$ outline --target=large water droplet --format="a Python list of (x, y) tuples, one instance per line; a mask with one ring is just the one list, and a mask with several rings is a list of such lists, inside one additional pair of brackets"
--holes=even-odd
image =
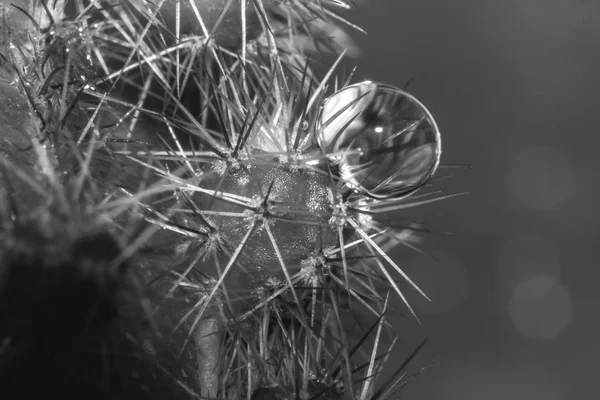
[(432, 116), (425, 106), (414, 97), (401, 89), (391, 86), (367, 81), (342, 88), (323, 102), (317, 124), (317, 141), (332, 162), (338, 164), (341, 176), (350, 188), (358, 190), (369, 196), (377, 198), (396, 198), (406, 196), (423, 186), (435, 171), (439, 163), (441, 152), (441, 140), (439, 130)]

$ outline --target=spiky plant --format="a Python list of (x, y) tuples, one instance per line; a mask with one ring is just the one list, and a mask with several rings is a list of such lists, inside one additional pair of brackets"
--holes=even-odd
[[(386, 317), (396, 296), (414, 316), (403, 292), (409, 287), (425, 295), (386, 252), (398, 243), (412, 247), (419, 240), (417, 224), (395, 224), (386, 214), (431, 200), (410, 196), (427, 182), (439, 164), (440, 133), (429, 111), (411, 95), (398, 88), (371, 82), (353, 83), (335, 70), (346, 53), (356, 51), (341, 26), (356, 28), (336, 13), (352, 7), (350, 1), (317, 0), (76, 0), (66, 1), (21, 0), (18, 4), (3, 4), (1, 107), (2, 127), (2, 229), (0, 277), (0, 385), (32, 397), (42, 393), (95, 398), (320, 398), (387, 399), (406, 381), (403, 364), (390, 382), (376, 382), (397, 339)], [(317, 77), (308, 56), (326, 53), (339, 56), (325, 76)]]

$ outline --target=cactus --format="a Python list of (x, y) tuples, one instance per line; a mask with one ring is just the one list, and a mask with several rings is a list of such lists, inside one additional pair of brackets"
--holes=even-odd
[[(414, 196), (437, 170), (441, 152), (440, 132), (428, 108), (404, 90), (372, 81), (354, 83), (336, 70), (344, 56), (357, 54), (343, 28), (358, 29), (337, 13), (352, 6), (351, 1), (279, 0), (69, 0), (63, 1), (23, 0), (2, 6), (3, 18), (0, 86), (2, 130), (0, 163), (2, 167), (0, 266), (0, 386), (29, 399), (48, 393), (64, 397), (165, 399), (169, 398), (388, 399), (407, 381), (403, 363), (390, 382), (377, 381), (396, 342), (388, 315), (394, 298), (400, 298), (409, 315), (416, 316), (404, 294), (412, 289), (426, 296), (386, 251), (397, 245), (414, 246), (419, 240), (420, 225), (389, 221), (386, 213), (438, 199)], [(338, 57), (324, 77), (315, 74), (309, 57), (326, 53)]]

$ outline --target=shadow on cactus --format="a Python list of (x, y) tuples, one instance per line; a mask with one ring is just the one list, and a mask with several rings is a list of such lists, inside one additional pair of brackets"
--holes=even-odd
[[(398, 339), (386, 317), (398, 296), (409, 314), (415, 315), (403, 293), (408, 287), (426, 296), (386, 252), (395, 245), (416, 246), (422, 226), (391, 224), (387, 213), (442, 199), (414, 193), (429, 182), (440, 161), (441, 145), (439, 129), (427, 108), (406, 91), (381, 83), (340, 81), (335, 72), (344, 52), (321, 80), (312, 72), (309, 54), (336, 53), (349, 38), (337, 24), (353, 26), (336, 13), (351, 6), (346, 1), (278, 1), (96, 1), (74, 0), (64, 5), (32, 2), (16, 10), (29, 18), (19, 19), (4, 37), (2, 94), (13, 106), (3, 106), (2, 119), (8, 122), (1, 149), (4, 169), (1, 295), (8, 300), (0, 315), (0, 367), (9, 371), (17, 353), (28, 356), (11, 378), (13, 385), (30, 375), (42, 374), (55, 358), (40, 355), (40, 367), (29, 368), (39, 354), (67, 354), (48, 382), (61, 381), (52, 391), (67, 390), (59, 376), (97, 377), (63, 393), (97, 393), (97, 398), (322, 398), (385, 399), (390, 397), (406, 382), (405, 363), (390, 382), (376, 382)], [(49, 315), (57, 315), (53, 336), (37, 336), (51, 322)], [(29, 336), (17, 324), (27, 314)], [(81, 336), (91, 344), (86, 350), (75, 345)], [(116, 361), (102, 364), (106, 354), (113, 354)], [(89, 315), (90, 326), (77, 319)]]

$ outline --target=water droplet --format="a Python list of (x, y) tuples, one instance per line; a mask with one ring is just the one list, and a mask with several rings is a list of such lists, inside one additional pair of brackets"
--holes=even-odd
[(406, 196), (423, 186), (435, 171), (438, 165), (441, 153), (441, 140), (439, 130), (430, 112), (413, 96), (398, 88), (382, 84), (367, 81), (343, 88), (325, 100), (321, 108), (317, 122), (318, 142), (333, 163), (338, 164), (341, 176), (349, 187), (375, 198), (396, 198)]
[(305, 120), (301, 122), (300, 129), (304, 131), (308, 129), (309, 128), (309, 124), (308, 121)]

